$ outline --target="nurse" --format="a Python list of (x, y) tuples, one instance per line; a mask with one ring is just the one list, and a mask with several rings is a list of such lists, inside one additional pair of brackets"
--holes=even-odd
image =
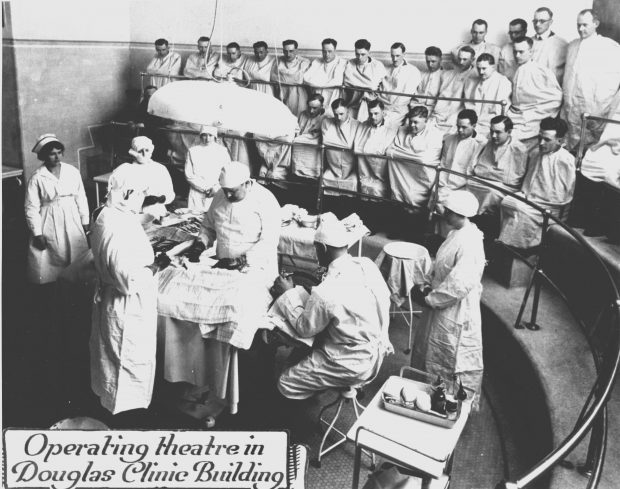
[(218, 181), (222, 168), (231, 162), (230, 156), (227, 148), (217, 143), (217, 128), (212, 126), (202, 126), (200, 133), (200, 144), (192, 147), (188, 151), (185, 167), (185, 175), (189, 184), (188, 208), (197, 211), (206, 212), (210, 206), (214, 195), (220, 187)]
[(157, 281), (154, 276), (158, 270), (170, 263), (162, 259), (155, 260), (152, 248), (137, 216), (141, 209), (148, 185), (137, 165), (123, 164), (114, 171), (110, 179), (106, 204), (101, 210), (93, 223), (91, 237), (97, 281), (93, 307), (90, 343), (91, 387), (105, 408), (113, 414), (134, 409), (147, 408), (151, 401), (155, 371), (157, 319)]
[(477, 405), (477, 399), (481, 386), (483, 369), (480, 300), (482, 289), (481, 280), (485, 264), (482, 232), (468, 219), (478, 213), (478, 202), (475, 196), (466, 190), (456, 190), (449, 195), (445, 202), (445, 211), (443, 217), (451, 229), (445, 241), (439, 249), (430, 276), (430, 284), (424, 290), (425, 302), (428, 307), (416, 332), (412, 357), (412, 366), (451, 382), (455, 375), (459, 377), (468, 393), (470, 399), (474, 399), (473, 407)]
[(32, 150), (43, 163), (32, 175), (27, 186), (25, 200), (25, 211), (27, 223), (31, 235), (29, 244), (27, 264), (27, 277), (30, 282), (36, 284), (45, 284), (55, 282), (63, 269), (88, 249), (86, 234), (89, 224), (89, 208), (83, 184), (79, 170), (68, 164), (61, 162), (65, 147), (54, 134), (43, 134), (38, 140)]

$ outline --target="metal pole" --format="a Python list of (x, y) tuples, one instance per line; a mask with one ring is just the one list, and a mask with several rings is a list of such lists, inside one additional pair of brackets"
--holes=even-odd
[(325, 147), (322, 143), (320, 146), (320, 172), (318, 180), (317, 197), (316, 201), (316, 205), (317, 213), (320, 214), (322, 213), (323, 197), (323, 179), (325, 163)]
[(501, 103), (501, 115), (505, 115), (506, 113), (506, 108), (508, 104), (506, 100), (502, 100)]
[[(530, 330), (535, 331), (540, 329), (540, 327), (536, 322), (541, 290), (541, 280), (535, 280), (535, 284), (533, 304), (531, 314), (530, 321), (525, 323), (525, 327)], [(539, 252), (539, 258), (536, 262), (534, 272), (536, 276), (542, 268), (541, 264), (542, 260), (542, 256), (546, 247), (546, 238), (548, 230), (549, 220), (549, 213), (545, 212), (543, 215), (543, 219), (541, 241)]]
[(589, 116), (588, 112), (581, 115), (580, 139), (578, 144), (577, 159), (576, 168), (578, 172), (580, 171), (582, 162), (585, 143), (586, 121)]
[[(537, 263), (535, 263), (533, 268), (532, 273), (521, 304), (518, 315), (515, 322), (514, 327), (516, 329), (523, 329), (524, 325), (521, 322), (522, 317), (529, 297), (530, 292), (536, 276)], [(538, 256), (535, 261), (538, 262)]]

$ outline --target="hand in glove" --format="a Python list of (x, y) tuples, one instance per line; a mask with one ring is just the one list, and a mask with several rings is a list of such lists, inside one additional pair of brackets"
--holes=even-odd
[(165, 195), (155, 196), (150, 195), (145, 197), (143, 202), (143, 206), (148, 206), (153, 205), (159, 203), (165, 203), (166, 197), (165, 199)]
[(247, 266), (247, 260), (245, 255), (241, 255), (240, 257), (236, 258), (223, 258), (218, 261), (213, 267), (214, 268), (226, 269), (231, 270), (241, 270)]
[(432, 288), (428, 286), (421, 288), (415, 285), (411, 292), (412, 300), (421, 305), (426, 305), (425, 297), (432, 291)]
[(155, 258), (154, 262), (157, 266), (159, 270), (163, 270), (164, 269), (170, 265), (171, 261), (170, 257), (165, 253), (159, 253)]
[(38, 235), (33, 237), (32, 243), (34, 247), (42, 251), (46, 249), (47, 247), (47, 243), (45, 237), (42, 235)]
[(204, 244), (200, 240), (196, 240), (188, 250), (185, 254), (190, 262), (195, 263), (199, 262), (200, 256), (206, 248)]

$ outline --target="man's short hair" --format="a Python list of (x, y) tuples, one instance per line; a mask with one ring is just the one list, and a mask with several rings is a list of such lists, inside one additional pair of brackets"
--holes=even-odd
[(257, 49), (261, 48), (268, 49), (268, 46), (266, 42), (264, 41), (258, 41), (253, 44), (253, 49)]
[(343, 98), (338, 98), (331, 103), (331, 107), (333, 111), (341, 107), (348, 108), (348, 106)]
[(592, 9), (584, 9), (579, 12), (578, 17), (584, 15), (588, 13), (590, 13), (593, 19), (593, 21), (600, 22), (600, 19), (597, 13)]
[(324, 96), (321, 94), (317, 92), (314, 93), (309, 96), (308, 101), (308, 103), (316, 100), (320, 102), (322, 107), (324, 103)]
[(197, 43), (204, 42), (210, 42), (210, 38), (206, 36), (202, 36), (198, 38)]
[(294, 45), (294, 48), (297, 49), (298, 47), (298, 43), (296, 40), (290, 39), (288, 39), (284, 41), (283, 40), (282, 45), (283, 47), (287, 45)]
[(426, 119), (428, 118), (429, 114), (428, 108), (427, 107), (422, 105), (418, 105), (410, 109), (406, 117), (410, 120), (414, 118), (415, 117), (422, 117)]
[(477, 19), (472, 22), (472, 29), (474, 25), (484, 25), (486, 30), (488, 30), (488, 24), (486, 20), (482, 19)]
[(322, 46), (327, 44), (331, 44), (335, 49), (337, 46), (337, 42), (335, 39), (331, 38), (325, 38), (321, 43)]
[(154, 42), (155, 46), (159, 46), (164, 45), (168, 46), (169, 44), (168, 40), (167, 40), (164, 38), (159, 38)]
[(541, 120), (540, 125), (540, 131), (555, 130), (557, 138), (563, 138), (566, 134), (568, 130), (568, 125), (563, 119), (559, 118), (548, 117)]
[(521, 36), (514, 41), (513, 44), (517, 44), (519, 43), (526, 42), (530, 48), (532, 48), (534, 43), (532, 38), (528, 36)]
[(386, 109), (385, 108), (385, 104), (382, 101), (378, 99), (374, 99), (374, 100), (369, 101), (367, 105), (369, 110), (370, 109), (377, 107), (378, 107), (382, 110)]
[(229, 42), (231, 43), (227, 44), (226, 48), (229, 49), (236, 48), (234, 49), (240, 50), (240, 45), (236, 42)]
[(477, 113), (474, 110), (470, 109), (464, 109), (459, 112), (457, 116), (457, 121), (458, 119), (465, 120), (465, 119), (470, 121), (469, 122), (473, 125), (477, 123), (478, 119)]
[(520, 27), (524, 33), (527, 31), (527, 23), (524, 19), (520, 18), (515, 18), (509, 22), (509, 26), (520, 26)]
[(424, 55), (425, 53), (425, 56), (435, 56), (441, 58), (443, 53), (442, 52), (440, 48), (435, 46), (430, 46), (425, 49)]
[(371, 47), (371, 43), (366, 39), (359, 39), (355, 42), (354, 47), (356, 49), (364, 49), (369, 51)]
[(495, 60), (494, 56), (489, 53), (481, 53), (476, 60), (476, 63), (483, 61), (487, 61), (490, 65), (494, 65), (495, 64)]
[(539, 13), (545, 12), (549, 14), (550, 18), (553, 18), (553, 12), (547, 7), (540, 7), (535, 10), (535, 13)]
[(493, 117), (490, 121), (490, 125), (503, 123), (505, 131), (510, 131), (512, 130), (514, 126), (513, 122), (508, 116), (504, 115), (500, 115)]
[(473, 48), (469, 46), (464, 46), (460, 48), (458, 52), (466, 52), (470, 54), (473, 60), (474, 57), (475, 59), (475, 52)]
[(401, 42), (396, 42), (392, 44), (390, 49), (401, 49), (404, 54), (406, 50), (406, 49), (404, 44)]

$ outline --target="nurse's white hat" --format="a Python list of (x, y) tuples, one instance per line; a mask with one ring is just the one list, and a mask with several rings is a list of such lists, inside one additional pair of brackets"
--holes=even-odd
[(139, 151), (144, 149), (151, 150), (155, 147), (154, 146), (150, 138), (143, 136), (137, 136), (132, 139), (131, 145), (131, 149), (135, 151)]
[(57, 142), (62, 144), (58, 138), (54, 134), (48, 133), (49, 134), (44, 134), (40, 136), (32, 149), (32, 152), (38, 154), (45, 145), (51, 142)]
[(466, 190), (454, 190), (447, 198), (444, 204), (445, 207), (457, 214), (467, 217), (473, 217), (478, 213), (479, 203), (476, 197), (470, 192)]
[(218, 131), (216, 127), (207, 125), (202, 125), (200, 131), (200, 135), (205, 134), (210, 134), (214, 136), (215, 137), (217, 137), (218, 133)]
[(349, 235), (344, 224), (336, 219), (322, 220), (318, 228), (315, 233), (314, 241), (337, 248), (345, 247), (348, 245)]
[(241, 185), (250, 179), (250, 172), (248, 166), (238, 161), (233, 161), (223, 167), (219, 179), (219, 183), (221, 187), (228, 188), (233, 188)]

